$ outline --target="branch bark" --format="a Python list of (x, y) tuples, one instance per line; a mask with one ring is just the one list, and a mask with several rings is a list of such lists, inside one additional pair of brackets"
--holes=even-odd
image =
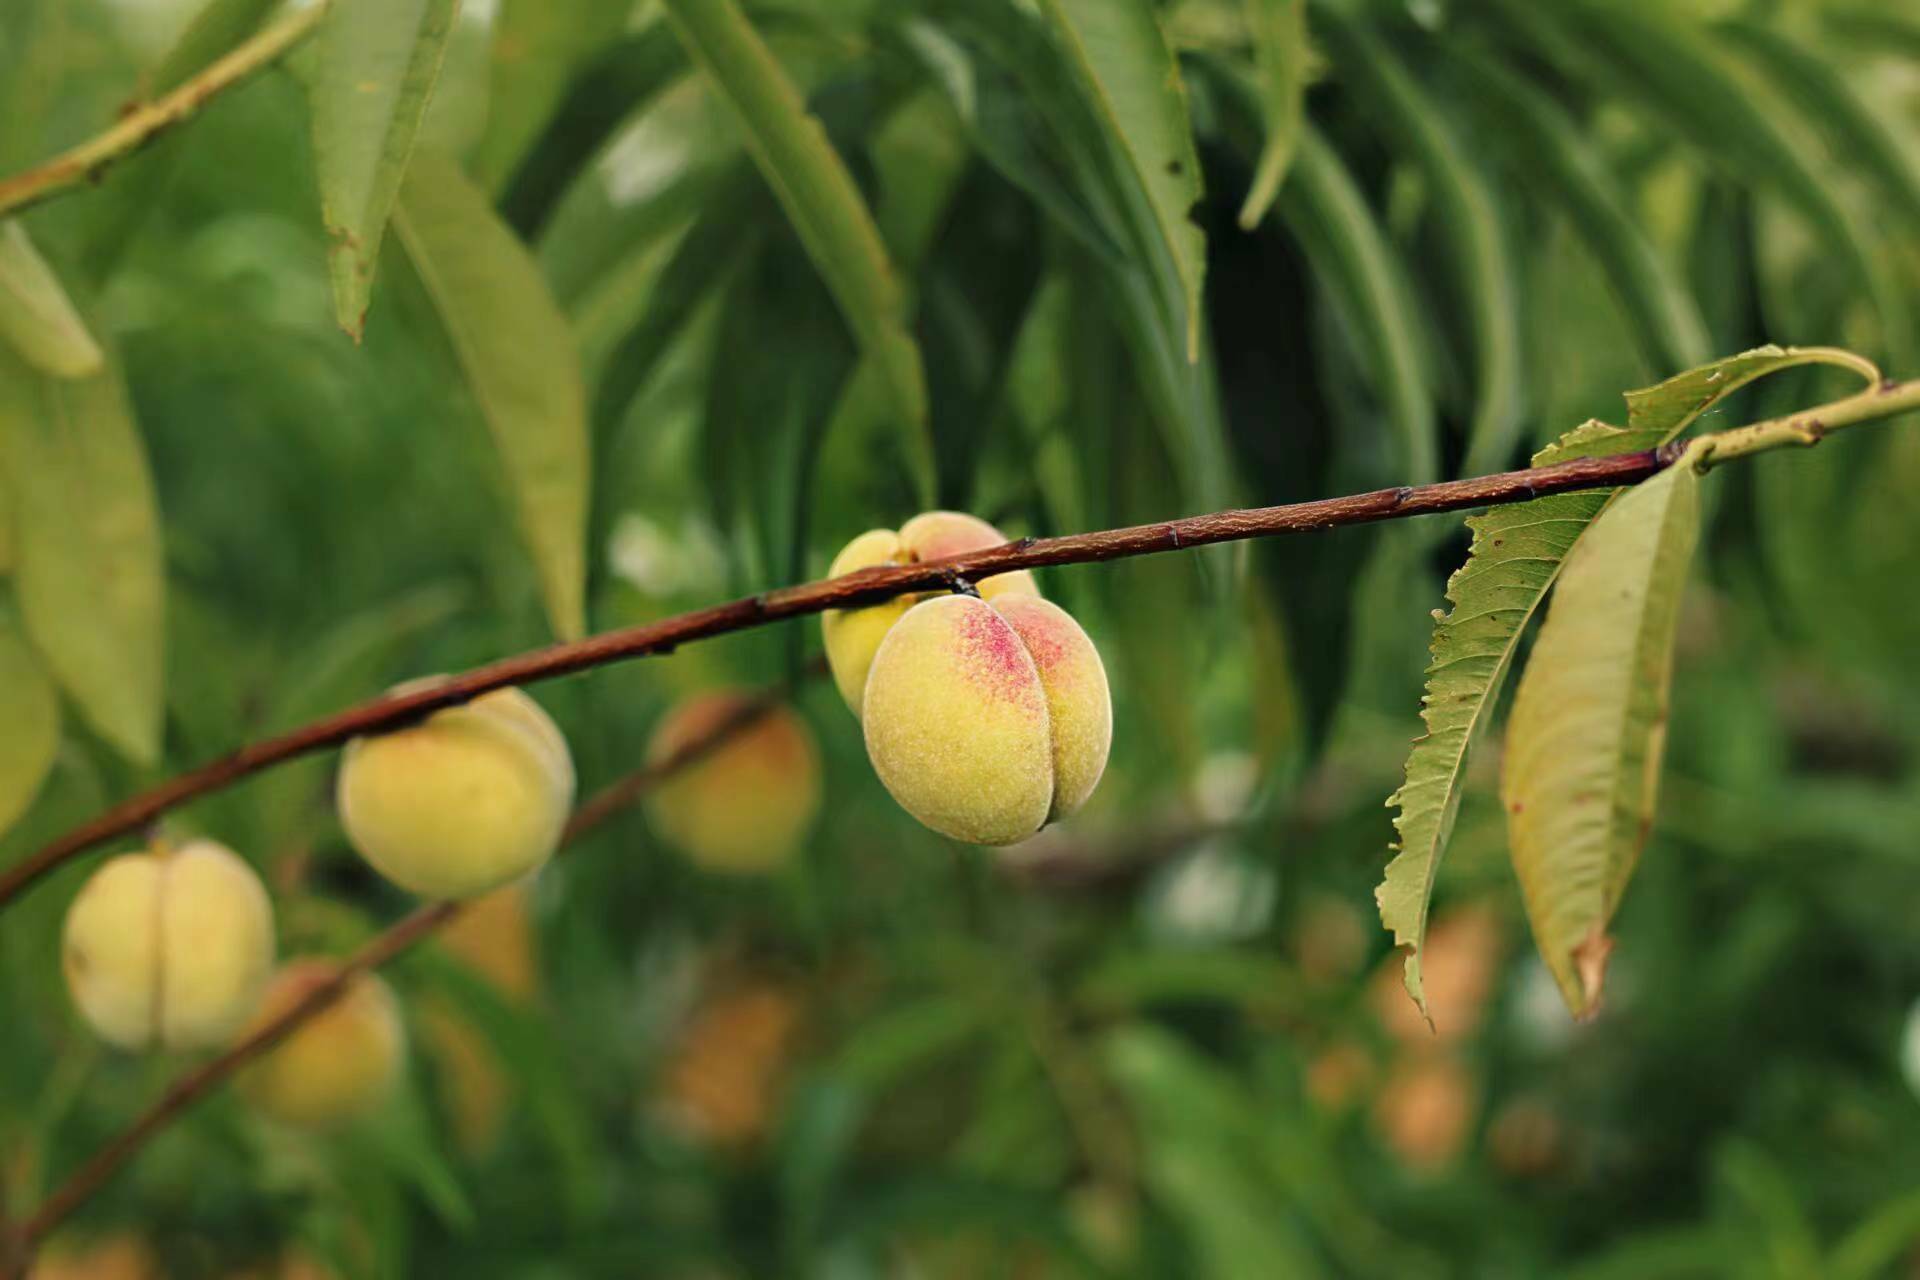
[(69, 831), (0, 874), (0, 909), (53, 870), (92, 848), (138, 831), (162, 814), (284, 761), (341, 745), (352, 737), (391, 730), (498, 688), (533, 683), (636, 657), (667, 653), (685, 643), (834, 609), (872, 604), (907, 593), (956, 589), (970, 582), (1018, 569), (1104, 561), (1364, 523), (1522, 502), (1551, 494), (1640, 483), (1676, 462), (1688, 444), (1704, 445), (1703, 457), (1715, 463), (1769, 449), (1814, 444), (1835, 429), (1920, 408), (1920, 380), (1883, 383), (1857, 395), (1777, 420), (1642, 451), (1463, 479), (1272, 507), (1238, 509), (1104, 531), (1017, 541), (941, 560), (869, 569), (738, 599), (661, 620), (507, 657), (424, 688), (376, 698), (277, 737), (255, 743), (133, 796)]
[(327, 0), (320, 0), (246, 40), (176, 88), (155, 100), (129, 109), (115, 125), (41, 165), (0, 180), (0, 217), (10, 216), (52, 198), (84, 182), (97, 181), (107, 166), (141, 149), (166, 130), (190, 118), (210, 100), (276, 61), (313, 32), (328, 10)]
[[(361, 946), (340, 965), (337, 972), (275, 1018), (253, 1030), (222, 1053), (183, 1073), (131, 1124), (101, 1147), (10, 1232), (0, 1230), (0, 1277), (12, 1277), (26, 1268), (36, 1245), (115, 1176), (160, 1131), (247, 1064), (292, 1034), (298, 1027), (339, 1000), (354, 977), (379, 968), (407, 952), (466, 910), (466, 901), (444, 900), (423, 904)], [(785, 690), (774, 687), (743, 703), (705, 734), (661, 760), (641, 768), (598, 791), (577, 807), (562, 836), (562, 851), (649, 792), (667, 777), (696, 762), (754, 723), (785, 697)]]

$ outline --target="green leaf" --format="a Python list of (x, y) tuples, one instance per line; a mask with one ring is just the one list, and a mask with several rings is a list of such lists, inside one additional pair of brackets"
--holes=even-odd
[[(1422, 712), (1427, 731), (1412, 744), (1402, 785), (1386, 802), (1396, 809), (1397, 851), (1375, 893), (1383, 924), (1407, 953), (1405, 980), (1410, 997), (1426, 1012), (1420, 965), (1429, 907), (1440, 863), (1458, 813), (1469, 755), (1501, 692), (1519, 639), (1579, 536), (1619, 490), (1564, 493), (1468, 518), (1473, 537), (1467, 561), (1446, 586), (1451, 612), (1436, 616)], [(1829, 349), (1764, 347), (1701, 367), (1628, 395), (1628, 426), (1623, 429), (1596, 422), (1585, 423), (1533, 457), (1536, 466), (1657, 447), (1676, 436), (1727, 394), (1768, 373), (1805, 364), (1833, 364), (1871, 375), (1871, 367), (1856, 357)]]
[(497, 192), (540, 133), (560, 101), (570, 74), (602, 44), (619, 34), (630, 13), (629, 7), (603, 0), (503, 0), (494, 22), (491, 98), (485, 133), (472, 157), (473, 172), (484, 187)]
[(104, 356), (50, 267), (40, 255), (18, 220), (0, 222), (0, 332), (22, 356), (42, 371), (63, 378), (85, 377), (100, 371)]
[(1303, 127), (1294, 165), (1279, 198), (1279, 211), (1307, 254), (1316, 279), (1351, 328), (1370, 349), (1376, 384), (1401, 443), (1398, 473), (1415, 484), (1437, 478), (1439, 469), (1437, 430), (1413, 296), (1385, 234), (1338, 155), (1310, 125)]
[(1706, 358), (1709, 348), (1705, 323), (1683, 281), (1671, 270), (1617, 193), (1618, 179), (1609, 171), (1603, 158), (1557, 102), (1495, 59), (1472, 49), (1458, 54), (1474, 91), (1485, 96), (1489, 120), (1499, 120), (1501, 140), (1514, 145), (1527, 174), (1551, 185), (1572, 224), (1589, 247), (1628, 314), (1649, 362), (1660, 372), (1694, 366)]
[(1573, 0), (1556, 6), (1522, 5), (1502, 0), (1503, 8), (1528, 8), (1543, 22), (1562, 23), (1583, 54), (1583, 65), (1598, 59), (1606, 78), (1593, 86), (1610, 94), (1626, 86), (1664, 123), (1749, 187), (1780, 194), (1838, 258), (1880, 315), (1887, 350), (1906, 351), (1911, 318), (1895, 272), (1882, 266), (1874, 233), (1838, 194), (1833, 180), (1808, 145), (1796, 115), (1784, 109), (1770, 84), (1744, 71), (1721, 51), (1718, 38), (1643, 6), (1598, 5), (1591, 0)]
[(323, 218), (330, 241), (329, 264), (338, 324), (358, 342), (363, 331), (379, 248), (443, 62), (459, 0), (336, 0), (318, 36), (319, 56), (311, 84), (314, 143)]
[(525, 247), (498, 218), (482, 193), (447, 158), (423, 150), (410, 167), (393, 212), (394, 229), (438, 313), (465, 380), (501, 459), (521, 531), (533, 558), (551, 626), (562, 638), (584, 632), (584, 545), (590, 466), (585, 401), (578, 353), (566, 323)]
[(790, 78), (732, 0), (667, 0), (667, 9), (692, 54), (739, 115), (750, 150), (864, 350), (882, 369), (919, 470), (930, 474), (933, 461), (922, 357), (908, 325), (906, 299), (871, 215), (845, 165)]
[(1567, 555), (1548, 615), (1518, 686), (1508, 728), (1501, 787), (1511, 854), (1537, 945), (1575, 1015), (1588, 1017), (1597, 1009), (1610, 942), (1605, 932), (1651, 829), (1666, 731), (1674, 643), (1681, 599), (1699, 532), (1698, 473), (1689, 455), (1618, 498)]
[(1201, 174), (1189, 120), (1186, 92), (1177, 60), (1149, 4), (1114, 4), (1106, 0), (1041, 0), (1066, 50), (1079, 86), (1107, 130), (1111, 146), (1136, 181), (1182, 289), (1185, 307), (1186, 355), (1189, 363), (1199, 360), (1205, 249), (1204, 233), (1188, 216), (1202, 194)]
[(1328, 11), (1319, 28), (1339, 72), (1368, 102), (1423, 174), (1432, 192), (1456, 287), (1465, 306), (1475, 362), (1472, 417), (1463, 468), (1466, 475), (1497, 471), (1507, 466), (1524, 421), (1520, 297), (1497, 198), (1446, 113), (1391, 52), (1352, 20)]
[(1244, 0), (1264, 109), (1264, 141), (1253, 179), (1237, 219), (1242, 229), (1251, 230), (1261, 222), (1279, 192), (1303, 130), (1305, 92), (1310, 76), (1312, 55), (1308, 37), (1305, 0)]
[(1764, 72), (1800, 103), (1809, 119), (1824, 126), (1835, 148), (1850, 168), (1857, 168), (1876, 183), (1912, 226), (1920, 226), (1920, 163), (1889, 124), (1874, 113), (1841, 72), (1800, 43), (1755, 22), (1731, 19), (1718, 28), (1746, 50)]
[(0, 724), (7, 726), (0, 736), (0, 834), (4, 834), (26, 810), (49, 772), (58, 753), (60, 716), (56, 692), (41, 664), (16, 627), (13, 616), (0, 613)]
[(0, 464), (13, 506), (17, 594), (28, 633), (46, 665), (94, 729), (137, 764), (152, 765), (158, 757), (162, 719), (164, 582), (159, 521), (147, 460), (114, 363), (87, 380), (44, 377), (0, 353)]

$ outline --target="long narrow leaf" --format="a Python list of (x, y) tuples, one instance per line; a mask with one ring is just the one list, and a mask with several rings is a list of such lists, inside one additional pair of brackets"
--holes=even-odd
[(17, 593), (28, 633), (42, 659), (94, 729), (136, 763), (151, 765), (158, 757), (162, 715), (163, 576), (159, 521), (146, 455), (130, 413), (117, 367), (111, 364), (90, 379), (65, 379), (42, 376), (0, 352), (0, 462), (13, 510)]
[[(1427, 730), (1408, 754), (1404, 783), (1386, 803), (1396, 809), (1397, 851), (1375, 893), (1383, 924), (1407, 950), (1405, 981), (1410, 997), (1426, 1012), (1420, 963), (1431, 899), (1442, 857), (1458, 814), (1469, 755), (1502, 690), (1520, 637), (1582, 532), (1619, 490), (1558, 495), (1487, 512), (1466, 521), (1474, 536), (1467, 561), (1448, 581), (1449, 613), (1436, 618), (1422, 712)], [(1590, 421), (1534, 456), (1537, 465), (1656, 447), (1676, 436), (1726, 395), (1766, 374), (1797, 365), (1827, 363), (1869, 374), (1872, 367), (1843, 351), (1765, 347), (1698, 368), (1627, 396), (1628, 426), (1622, 429)]]
[(1679, 462), (1618, 498), (1566, 557), (1549, 613), (1518, 686), (1507, 735), (1501, 791), (1511, 853), (1538, 948), (1574, 1014), (1588, 1017), (1598, 1006), (1610, 944), (1605, 932), (1651, 828), (1662, 756), (1680, 602), (1699, 532), (1698, 470), (1685, 455)]
[(920, 470), (930, 474), (932, 454), (925, 379), (920, 351), (909, 329), (904, 294), (872, 218), (848, 170), (790, 78), (732, 0), (667, 0), (667, 9), (692, 54), (741, 118), (749, 150), (778, 198), (864, 350), (881, 366)]
[(329, 264), (338, 323), (357, 341), (362, 334), (380, 244), (441, 67), (457, 13), (458, 0), (335, 0), (319, 36), (319, 60), (310, 86), (315, 152), (323, 216), (330, 241)]
[(25, 812), (52, 766), (58, 751), (60, 716), (56, 692), (43, 666), (17, 629), (11, 613), (0, 613), (0, 724), (6, 727), (0, 734), (0, 836)]
[(1068, 53), (1079, 83), (1140, 190), (1180, 283), (1185, 307), (1186, 354), (1189, 362), (1199, 361), (1203, 283), (1206, 254), (1204, 234), (1188, 215), (1201, 196), (1202, 183), (1179, 65), (1149, 4), (1113, 4), (1105, 0), (1043, 0), (1043, 6)]
[(1304, 121), (1304, 101), (1312, 59), (1306, 19), (1306, 0), (1244, 0), (1264, 107), (1264, 141), (1249, 190), (1238, 216), (1239, 226), (1250, 231), (1259, 224), (1279, 192), (1298, 145)]
[(1366, 95), (1424, 175), (1432, 191), (1448, 246), (1455, 284), (1466, 306), (1475, 362), (1474, 407), (1463, 466), (1468, 475), (1498, 470), (1508, 463), (1523, 422), (1524, 402), (1519, 291), (1496, 197), (1446, 114), (1392, 53), (1353, 20), (1328, 11), (1317, 26), (1339, 74)]
[(0, 332), (31, 364), (52, 375), (70, 378), (88, 376), (100, 370), (104, 356), (59, 281), (17, 220), (0, 223)]
[(590, 467), (585, 397), (578, 353), (566, 323), (526, 249), (497, 216), (482, 193), (445, 157), (422, 151), (410, 167), (393, 212), (394, 229), (434, 305), (502, 463), (522, 534), (531, 552), (551, 625), (562, 638), (584, 631), (584, 544)]
[(1660, 373), (1694, 366), (1708, 357), (1706, 325), (1689, 293), (1617, 195), (1618, 181), (1563, 109), (1551, 97), (1488, 56), (1469, 52), (1461, 58), (1476, 90), (1487, 96), (1490, 118), (1500, 121), (1502, 140), (1515, 144), (1529, 172), (1547, 180), (1576, 228), (1603, 269), (1626, 310), (1650, 363)]

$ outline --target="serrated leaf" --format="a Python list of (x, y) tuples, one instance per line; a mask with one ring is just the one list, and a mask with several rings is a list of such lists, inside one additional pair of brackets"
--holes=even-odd
[(1304, 101), (1312, 58), (1308, 37), (1305, 0), (1244, 0), (1263, 106), (1264, 140), (1253, 178), (1237, 219), (1243, 229), (1252, 230), (1264, 217), (1279, 192), (1298, 145), (1304, 120)]
[(1188, 216), (1202, 194), (1202, 182), (1179, 65), (1150, 4), (1114, 4), (1106, 0), (1041, 0), (1066, 51), (1079, 86), (1105, 127), (1114, 149), (1136, 181), (1179, 280), (1185, 303), (1186, 356), (1190, 363), (1199, 360), (1206, 247), (1204, 233)]
[(458, 11), (458, 0), (335, 0), (318, 36), (319, 58), (310, 83), (316, 168), (323, 216), (329, 240), (329, 266), (338, 323), (357, 342), (362, 334), (380, 245), (442, 64)]
[(1433, 194), (1439, 229), (1448, 247), (1453, 279), (1466, 310), (1474, 362), (1472, 418), (1467, 430), (1466, 475), (1499, 470), (1508, 465), (1524, 419), (1520, 297), (1498, 199), (1444, 110), (1393, 53), (1353, 20), (1329, 11), (1321, 15), (1319, 30), (1338, 71), (1378, 111), (1383, 123), (1418, 166)]
[(1611, 942), (1605, 933), (1651, 829), (1666, 731), (1674, 645), (1682, 594), (1699, 534), (1698, 470), (1685, 457), (1613, 502), (1567, 555), (1548, 615), (1518, 686), (1508, 728), (1501, 789), (1510, 849), (1537, 946), (1575, 1016), (1590, 1016), (1598, 1006)]
[(16, 219), (0, 223), (0, 332), (25, 359), (46, 373), (65, 378), (85, 377), (99, 371), (105, 358), (55, 274), (36, 249), (23, 226)]
[[(1436, 617), (1422, 711), (1427, 731), (1413, 745), (1406, 764), (1404, 783), (1386, 802), (1396, 809), (1397, 851), (1375, 893), (1383, 925), (1407, 951), (1405, 987), (1424, 1014), (1427, 1008), (1419, 969), (1429, 907), (1443, 852), (1457, 817), (1469, 754), (1503, 687), (1518, 640), (1583, 530), (1619, 491), (1605, 490), (1557, 495), (1487, 511), (1466, 521), (1474, 536), (1466, 562), (1446, 585), (1451, 611)], [(1825, 362), (1872, 376), (1872, 367), (1857, 357), (1829, 349), (1764, 347), (1712, 363), (1627, 395), (1628, 426), (1623, 429), (1592, 421), (1573, 430), (1533, 458), (1536, 466), (1656, 447), (1675, 437), (1723, 397), (1761, 376), (1789, 367)]]
[(550, 622), (557, 635), (568, 639), (584, 632), (584, 540), (591, 465), (581, 364), (569, 329), (526, 248), (500, 220), (480, 190), (446, 157), (423, 150), (410, 167), (394, 208), (393, 227), (440, 318), (460, 368), (501, 460), (522, 535), (532, 555)]
[(872, 218), (846, 166), (789, 76), (732, 0), (667, 0), (667, 10), (693, 56), (740, 117), (749, 149), (864, 350), (881, 367), (919, 470), (929, 475), (933, 464), (922, 356), (909, 328), (905, 296)]
[(89, 379), (49, 378), (0, 353), (0, 466), (13, 508), (17, 596), (27, 632), (43, 661), (92, 727), (134, 762), (150, 766), (158, 757), (163, 705), (163, 569), (158, 517), (149, 466), (114, 363)]
[(0, 835), (4, 834), (27, 809), (53, 765), (59, 746), (59, 708), (56, 692), (44, 668), (19, 631), (10, 613), (0, 613), (0, 724), (6, 727), (0, 734)]

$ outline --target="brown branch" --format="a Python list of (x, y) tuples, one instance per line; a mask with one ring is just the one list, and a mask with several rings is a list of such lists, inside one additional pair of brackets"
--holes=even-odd
[(240, 83), (274, 62), (313, 32), (327, 12), (328, 4), (321, 0), (253, 36), (160, 99), (131, 108), (111, 128), (32, 169), (0, 179), (0, 216), (9, 216), (47, 200), (84, 182), (97, 181), (107, 166), (143, 148), (168, 129), (188, 119), (219, 93)]
[(1405, 517), (1519, 502), (1550, 494), (1639, 483), (1671, 464), (1679, 450), (1668, 447), (1487, 476), (1272, 507), (1233, 510), (1138, 526), (1043, 539), (1025, 539), (945, 559), (893, 567), (878, 567), (735, 600), (697, 611), (504, 658), (427, 687), (374, 699), (274, 738), (257, 742), (130, 798), (62, 835), (0, 875), (0, 908), (54, 869), (93, 847), (142, 829), (161, 814), (289, 759), (340, 745), (355, 736), (392, 729), (495, 689), (540, 681), (631, 658), (669, 652), (682, 644), (835, 608), (871, 604), (911, 592), (956, 588), (968, 582), (1017, 569), (1102, 561)]
[[(341, 998), (353, 977), (382, 967), (443, 927), (466, 909), (466, 900), (443, 900), (423, 904), (361, 946), (332, 975), (275, 1018), (253, 1030), (222, 1053), (180, 1075), (135, 1121), (101, 1147), (9, 1234), (0, 1236), (0, 1276), (11, 1277), (26, 1265), (35, 1246), (99, 1190), (159, 1132), (223, 1082)], [(639, 799), (669, 776), (709, 754), (756, 721), (784, 698), (785, 689), (775, 688), (742, 702), (706, 733), (658, 761), (637, 769), (593, 794), (577, 807), (562, 835), (562, 851)], [(824, 668), (815, 663), (808, 675)]]

